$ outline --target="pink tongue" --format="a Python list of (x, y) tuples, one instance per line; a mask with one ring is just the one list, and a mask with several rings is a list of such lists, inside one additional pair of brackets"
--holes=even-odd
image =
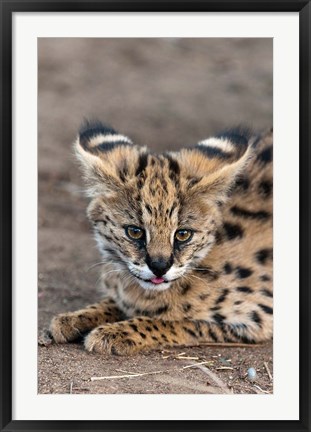
[(152, 279), (151, 278), (151, 282), (155, 284), (160, 284), (164, 282), (164, 279), (160, 277), (158, 279), (157, 277)]

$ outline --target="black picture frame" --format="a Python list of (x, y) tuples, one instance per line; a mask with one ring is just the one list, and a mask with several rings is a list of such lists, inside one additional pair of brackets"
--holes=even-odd
[[(127, 1), (109, 0), (87, 1), (83, 0), (69, 1), (48, 1), (40, 0), (26, 1), (0, 0), (1, 12), (1, 135), (0, 157), (1, 165), (1, 228), (0, 270), (1, 284), (0, 296), (1, 344), (1, 386), (0, 390), (1, 408), (1, 431), (56, 431), (83, 430), (87, 431), (110, 430), (128, 431), (153, 430), (177, 430), (181, 431), (190, 430), (228, 431), (233, 430), (265, 431), (280, 430), (311, 431), (310, 412), (311, 401), (310, 354), (310, 224), (310, 147), (311, 143), (310, 112), (311, 87), (310, 82), (311, 71), (310, 40), (311, 7), (310, 1), (290, 0), (238, 0), (212, 0), (192, 1), (188, 0), (168, 1)], [(300, 148), (300, 237), (300, 279), (299, 310), (300, 334), (299, 387), (300, 407), (299, 420), (294, 421), (139, 421), (12, 421), (12, 251), (12, 89), (12, 17), (15, 12), (97, 12), (95, 11), (134, 12), (299, 12), (300, 120), (299, 128)]]

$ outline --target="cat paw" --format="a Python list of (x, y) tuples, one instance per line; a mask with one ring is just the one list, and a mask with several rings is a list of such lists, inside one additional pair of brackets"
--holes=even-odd
[(65, 343), (70, 342), (79, 338), (82, 336), (81, 332), (78, 327), (77, 317), (69, 313), (65, 313), (55, 316), (51, 321), (49, 330), (53, 338), (56, 343)]
[(138, 340), (137, 336), (126, 331), (123, 327), (118, 324), (108, 324), (106, 325), (97, 327), (86, 336), (84, 344), (87, 351), (103, 354), (128, 355), (135, 353), (141, 349), (142, 342)]

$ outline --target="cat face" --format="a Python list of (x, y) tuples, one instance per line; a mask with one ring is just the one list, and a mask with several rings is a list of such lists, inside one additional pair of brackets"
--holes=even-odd
[(77, 154), (83, 166), (89, 192), (92, 199), (88, 209), (88, 216), (94, 227), (97, 242), (104, 261), (116, 263), (130, 282), (134, 281), (146, 289), (164, 290), (169, 288), (172, 282), (184, 276), (206, 256), (214, 244), (217, 226), (221, 220), (220, 203), (226, 199), (228, 189), (249, 158), (247, 141), (238, 142), (230, 141), (228, 135), (203, 141), (193, 148), (184, 149), (179, 152), (156, 155), (148, 152), (146, 148), (133, 145), (130, 139), (100, 124), (89, 124), (81, 131), (76, 144)]

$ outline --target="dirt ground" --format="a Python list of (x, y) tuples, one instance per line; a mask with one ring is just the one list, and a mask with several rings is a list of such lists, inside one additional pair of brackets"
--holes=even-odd
[[(39, 80), (38, 86), (39, 110), (38, 115), (39, 225), (38, 325), (40, 331), (47, 326), (54, 314), (79, 308), (98, 299), (96, 287), (99, 274), (97, 268), (88, 270), (99, 259), (85, 214), (87, 202), (82, 193), (83, 184), (72, 153), (72, 143), (83, 118), (98, 118), (130, 137), (139, 144), (146, 144), (154, 150), (172, 149), (195, 143), (218, 130), (241, 123), (259, 130), (269, 128), (272, 124), (272, 39), (66, 39), (58, 38), (38, 40)], [(38, 393), (229, 393), (272, 393), (272, 342), (257, 346), (237, 347), (203, 346), (171, 349), (136, 355), (130, 358), (116, 357), (103, 357), (85, 352), (81, 344), (38, 346)], [(257, 379), (252, 383), (247, 376), (247, 371), (251, 366), (257, 370)], [(133, 375), (122, 378), (110, 378), (121, 375)], [(95, 377), (111, 377), (98, 380), (91, 380)]]

